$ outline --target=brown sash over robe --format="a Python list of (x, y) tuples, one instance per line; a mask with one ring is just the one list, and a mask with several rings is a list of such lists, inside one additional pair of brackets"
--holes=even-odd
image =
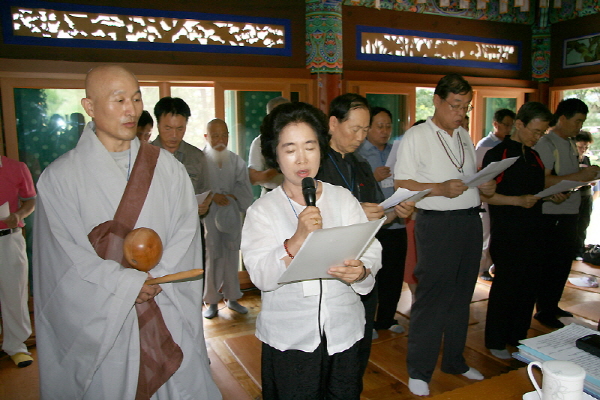
[[(139, 151), (128, 182), (113, 220), (107, 221), (95, 227), (88, 235), (89, 240), (100, 258), (117, 261), (124, 267), (131, 267), (124, 257), (123, 250), (123, 243), (126, 235), (134, 228), (146, 198), (153, 176), (160, 149), (145, 142), (141, 142)], [(177, 371), (183, 359), (183, 353), (178, 345), (174, 341), (163, 319), (160, 309), (153, 298), (140, 304), (135, 304), (140, 332), (140, 366), (136, 396), (136, 400), (147, 400)]]

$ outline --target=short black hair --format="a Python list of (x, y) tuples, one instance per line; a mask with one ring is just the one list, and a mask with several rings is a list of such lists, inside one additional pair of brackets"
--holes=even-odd
[(154, 122), (152, 117), (150, 113), (148, 111), (144, 110), (143, 110), (138, 121), (138, 127), (144, 127), (149, 124), (153, 126), (154, 126)]
[(583, 114), (587, 116), (589, 111), (588, 107), (582, 100), (575, 98), (569, 98), (561, 101), (558, 105), (554, 115), (555, 120), (558, 121), (560, 116), (564, 116), (568, 119), (572, 118), (575, 114), (579, 113)]
[(290, 102), (290, 100), (282, 96), (278, 96), (268, 101), (267, 105), (266, 106), (267, 113), (270, 113), (274, 108), (280, 104), (286, 103)]
[(190, 108), (184, 100), (180, 98), (166, 97), (162, 97), (156, 104), (154, 108), (154, 114), (158, 123), (163, 115), (171, 114), (176, 115), (180, 115), (186, 118), (186, 122), (191, 115)]
[(339, 122), (344, 122), (348, 119), (350, 111), (356, 109), (363, 108), (370, 112), (370, 108), (368, 102), (366, 98), (358, 94), (354, 93), (348, 93), (338, 96), (331, 101), (330, 106), (329, 113), (329, 117), (334, 116), (338, 119)]
[(472, 92), (472, 88), (468, 82), (459, 74), (449, 74), (440, 79), (434, 91), (434, 95), (438, 95), (442, 99), (446, 99), (450, 93), (457, 94), (466, 94)]
[(593, 142), (593, 138), (590, 132), (581, 130), (575, 137), (575, 142), (582, 142), (591, 143)]
[(378, 106), (371, 108), (370, 113), (371, 117), (370, 119), (370, 123), (372, 123), (373, 117), (377, 115), (382, 112), (386, 113), (390, 118), (393, 122), (393, 117), (391, 112), (387, 109), (383, 107), (379, 107)]
[(320, 150), (321, 160), (326, 155), (330, 138), (327, 119), (324, 113), (315, 107), (309, 104), (301, 102), (295, 102), (281, 104), (274, 108), (271, 113), (264, 118), (260, 129), (261, 151), (268, 168), (275, 168), (280, 172), (280, 168), (277, 159), (277, 147), (279, 143), (279, 138), (281, 133), (286, 126), (293, 124), (306, 123), (313, 129), (317, 137), (318, 143)]
[(554, 118), (552, 113), (550, 111), (544, 104), (537, 102), (527, 102), (521, 106), (516, 115), (515, 119), (521, 121), (525, 127), (534, 119), (538, 119), (543, 121), (552, 122)]
[(495, 122), (500, 123), (505, 119), (503, 118), (509, 117), (513, 119), (513, 121), (516, 117), (516, 116), (515, 112), (509, 109), (504, 108), (498, 110), (494, 113), (494, 117), (493, 117)]

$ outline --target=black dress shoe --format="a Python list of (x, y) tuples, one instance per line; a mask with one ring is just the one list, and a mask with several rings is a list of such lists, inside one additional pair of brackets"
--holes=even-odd
[(559, 308), (558, 308), (555, 314), (557, 318), (558, 317), (573, 317), (573, 315), (572, 313)]
[(534, 316), (534, 318), (544, 325), (551, 328), (559, 329), (564, 327), (565, 325), (559, 320), (554, 316), (549, 316), (544, 314), (536, 313)]

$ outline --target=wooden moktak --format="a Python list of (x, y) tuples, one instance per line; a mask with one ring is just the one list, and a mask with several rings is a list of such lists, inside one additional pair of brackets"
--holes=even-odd
[[(148, 272), (159, 263), (163, 252), (163, 246), (159, 235), (152, 229), (144, 227), (140, 227), (129, 232), (126, 236), (123, 243), (123, 250), (125, 258), (130, 265), (134, 268), (141, 271)], [(147, 280), (145, 284), (155, 284), (164, 283), (195, 277), (203, 273), (203, 269), (191, 269), (193, 270), (183, 271), (178, 273), (166, 275), (162, 277)]]

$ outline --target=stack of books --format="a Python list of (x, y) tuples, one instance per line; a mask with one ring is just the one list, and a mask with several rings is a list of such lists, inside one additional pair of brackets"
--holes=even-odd
[(586, 370), (586, 378), (584, 384), (584, 391), (594, 397), (600, 399), (600, 358), (582, 350), (576, 347), (576, 340), (584, 336), (591, 334), (599, 334), (600, 332), (577, 324), (571, 324), (551, 333), (520, 341), (521, 345), (518, 346), (519, 351), (512, 356), (519, 360), (528, 363), (535, 361), (561, 360), (574, 362)]

